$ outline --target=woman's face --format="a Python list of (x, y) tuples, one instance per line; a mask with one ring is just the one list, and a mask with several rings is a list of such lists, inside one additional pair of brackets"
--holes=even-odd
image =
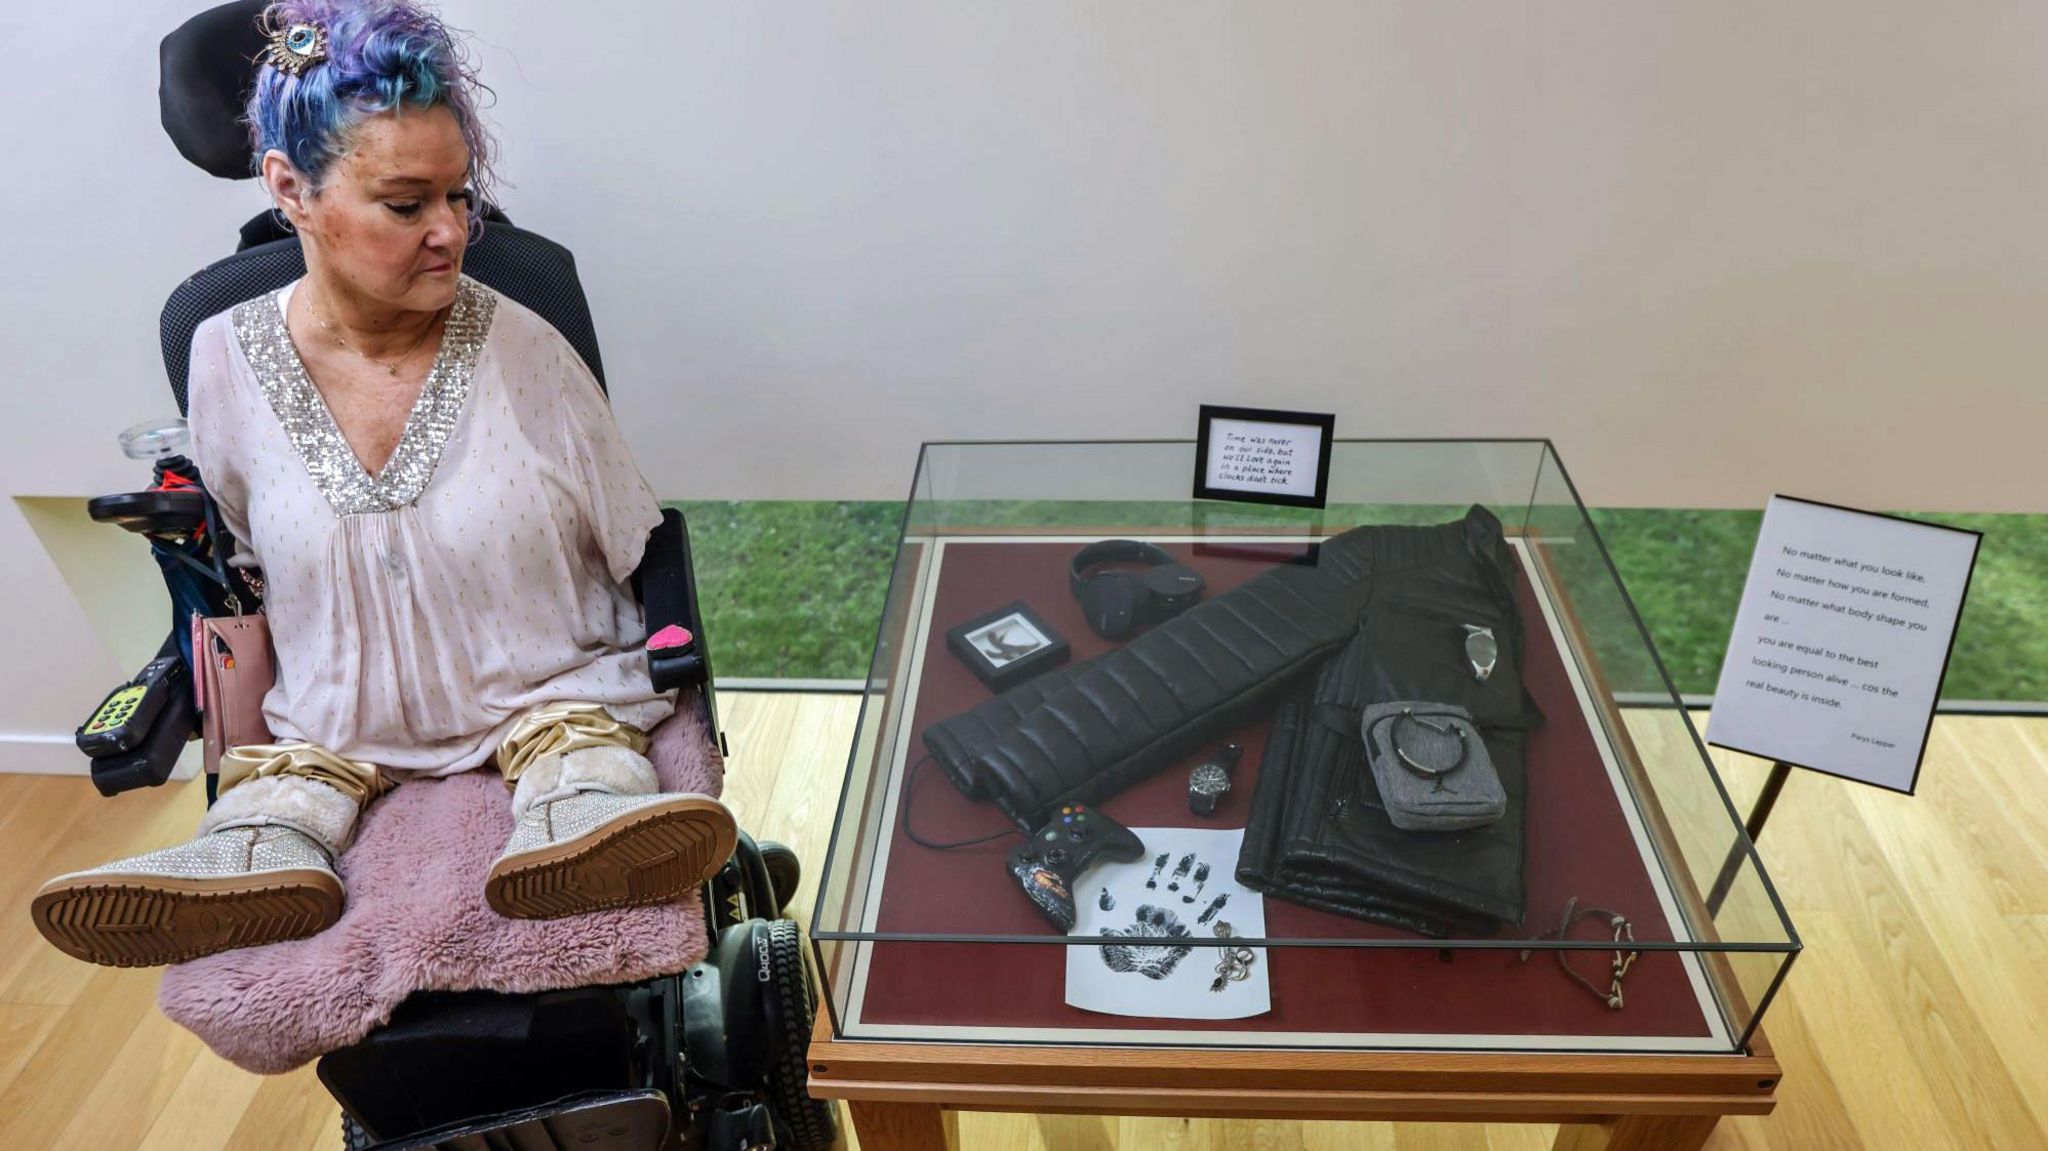
[(443, 105), (422, 110), (404, 108), (367, 117), (352, 132), (348, 149), (330, 165), (324, 183), (314, 192), (280, 151), (267, 152), (262, 169), (275, 199), (303, 240), (309, 267), (363, 303), (411, 311), (432, 311), (448, 306), (455, 298), (468, 232), (468, 151), (455, 114)]

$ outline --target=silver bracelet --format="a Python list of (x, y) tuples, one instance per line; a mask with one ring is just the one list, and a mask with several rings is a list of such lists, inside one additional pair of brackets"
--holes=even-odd
[[(1412, 709), (1405, 708), (1393, 721), (1393, 727), (1389, 734), (1389, 742), (1400, 761), (1416, 774), (1436, 780), (1441, 787), (1441, 778), (1455, 771), (1464, 764), (1469, 752), (1466, 733), (1461, 725), (1447, 721), (1440, 725), (1413, 714)], [(1401, 745), (1399, 738), (1399, 722), (1407, 720), (1439, 733), (1455, 735), (1459, 742), (1458, 758), (1447, 766), (1439, 767), (1424, 764), (1411, 757)]]

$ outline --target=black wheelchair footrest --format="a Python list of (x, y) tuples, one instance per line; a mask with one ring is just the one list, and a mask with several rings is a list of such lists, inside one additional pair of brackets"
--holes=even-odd
[(655, 1151), (668, 1146), (672, 1117), (666, 1096), (656, 1089), (576, 1095), (544, 1106), (458, 1124), (388, 1142), (374, 1144), (365, 1151), (494, 1151), (506, 1147), (552, 1151)]
[(460, 1126), (479, 1116), (516, 1114), (560, 1100), (653, 1086), (635, 1064), (635, 1024), (617, 990), (595, 987), (525, 995), (478, 991), (418, 993), (400, 1005), (390, 1022), (359, 1042), (321, 1057), (316, 1071), (323, 1083), (374, 1138), (384, 1140)]

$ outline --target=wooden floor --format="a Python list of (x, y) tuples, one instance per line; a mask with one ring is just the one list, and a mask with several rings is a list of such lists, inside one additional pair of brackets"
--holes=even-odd
[[(1765, 857), (1808, 948), (1765, 1024), (1786, 1072), (1773, 1117), (1723, 1121), (1711, 1148), (2027, 1149), (2048, 1147), (2048, 720), (1944, 717), (1935, 724), (1917, 798), (1898, 796), (1805, 773), (1792, 778), (1762, 839)], [(287, 1076), (260, 1078), (230, 1067), (154, 1010), (157, 973), (91, 968), (44, 945), (28, 922), (27, 900), (44, 877), (187, 838), (204, 804), (196, 783), (101, 800), (84, 779), (0, 775), (0, 1062), (0, 1149), (181, 1150), (218, 1147), (270, 1151), (339, 1148), (338, 1111), (308, 1068)], [(751, 832), (793, 844), (813, 870), (821, 862), (857, 712), (854, 696), (721, 695), (733, 753), (726, 797)], [(1553, 1132), (1543, 1127), (1198, 1121), (967, 1114), (961, 1122), (962, 1146), (972, 1150), (1248, 1149), (1547, 1149)], [(1762, 780), (1763, 765), (1731, 755), (1721, 765), (1743, 807)]]

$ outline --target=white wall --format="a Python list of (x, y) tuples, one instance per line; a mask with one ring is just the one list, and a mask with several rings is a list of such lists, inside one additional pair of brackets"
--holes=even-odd
[[(628, 435), (659, 489), (677, 497), (899, 497), (921, 438), (1186, 436), (1200, 399), (1336, 411), (1347, 435), (1551, 435), (1592, 503), (1758, 507), (1771, 491), (1898, 509), (2048, 510), (2048, 387), (2048, 5), (2015, 0), (1944, 6), (1898, 0), (1715, 3), (1086, 0), (777, 4), (455, 0), (444, 10), (475, 33), (518, 219), (578, 253)], [(156, 345), (156, 309), (180, 276), (228, 250), (257, 193), (187, 168), (156, 126), (155, 41), (198, 3), (107, 0), (95, 6), (0, 6), (0, 254), (0, 470), (11, 495), (83, 495), (133, 482), (113, 432), (168, 407)], [(85, 617), (16, 507), (0, 507), (0, 574), (32, 613), (9, 629), (38, 659), (8, 661), (0, 733), (67, 729), (116, 664), (81, 638)]]

